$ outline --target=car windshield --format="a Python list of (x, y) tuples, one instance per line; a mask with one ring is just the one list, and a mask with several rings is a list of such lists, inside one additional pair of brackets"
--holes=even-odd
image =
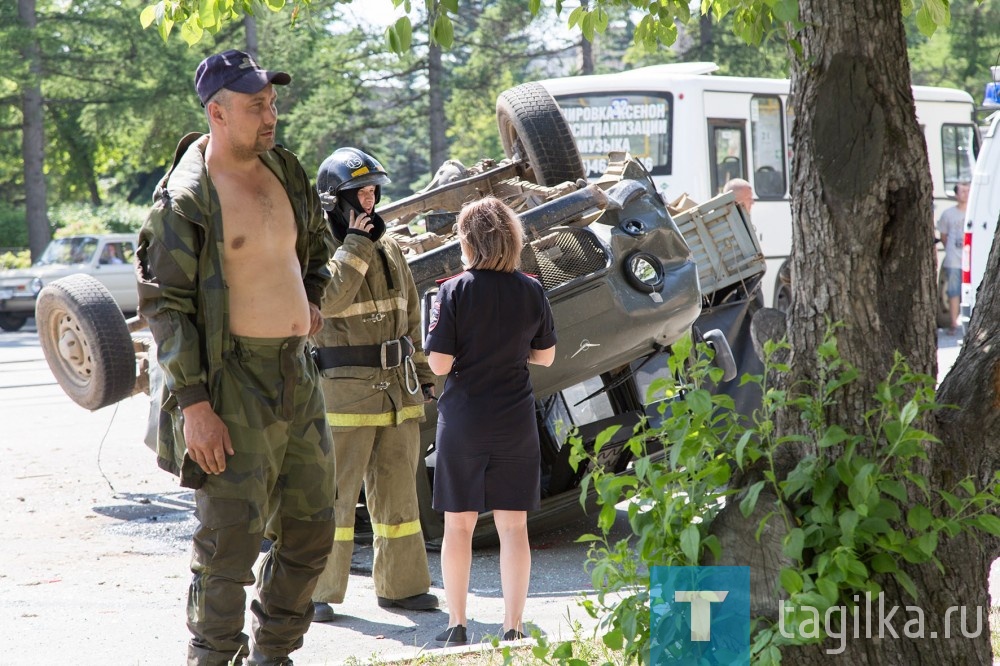
[(43, 254), (36, 263), (36, 265), (67, 264), (77, 264), (88, 263), (93, 257), (98, 245), (98, 239), (91, 237), (74, 237), (72, 238), (56, 239), (50, 242)]

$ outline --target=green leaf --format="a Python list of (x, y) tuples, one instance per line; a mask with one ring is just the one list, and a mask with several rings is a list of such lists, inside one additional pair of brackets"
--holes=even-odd
[(1000, 518), (991, 514), (979, 514), (974, 520), (975, 524), (981, 529), (995, 536), (1000, 536)]
[(740, 438), (735, 449), (735, 456), (738, 467), (742, 469), (743, 467), (743, 460), (746, 447), (751, 438), (753, 431), (747, 429)]
[(883, 492), (902, 502), (908, 502), (908, 494), (904, 485), (898, 480), (890, 478), (883, 478), (879, 480), (878, 485), (879, 489)]
[(692, 565), (697, 565), (699, 559), (700, 543), (700, 532), (696, 525), (688, 524), (680, 534), (680, 545), (682, 551)]
[(562, 660), (571, 658), (573, 655), (573, 647), (570, 641), (562, 642), (553, 650), (552, 655), (553, 658)]
[(801, 591), (803, 586), (803, 579), (797, 570), (787, 567), (782, 569), (779, 577), (781, 585), (790, 595), (795, 594)]
[(857, 512), (850, 510), (846, 510), (838, 518), (841, 534), (840, 539), (840, 543), (846, 547), (854, 547), (854, 533), (859, 521), (859, 517)]
[(894, 575), (896, 580), (910, 595), (914, 600), (918, 600), (918, 594), (916, 586), (908, 574), (902, 570), (897, 570)]
[(437, 16), (432, 30), (432, 34), (435, 42), (445, 49), (450, 48), (453, 44), (454, 40), (453, 23), (446, 13), (442, 13)]
[(748, 517), (754, 512), (758, 497), (766, 481), (758, 481), (751, 486), (747, 492), (746, 496), (741, 501), (739, 506), (741, 512), (744, 517)]
[(621, 630), (616, 629), (603, 635), (602, 642), (609, 648), (613, 650), (622, 650), (624, 643), (624, 639)]
[(399, 36), (395, 26), (390, 26), (385, 30), (386, 45), (391, 52), (399, 54), (403, 52), (400, 46)]
[(933, 35), (937, 28), (937, 24), (933, 19), (929, 10), (928, 9), (926, 3), (920, 7), (916, 13), (916, 21), (918, 29), (924, 36), (929, 37)]
[(886, 553), (878, 553), (871, 559), (871, 567), (875, 572), (884, 574), (889, 573), (894, 573), (898, 568), (893, 557)]
[(798, 0), (780, 0), (772, 6), (772, 12), (777, 20), (783, 22), (795, 22), (798, 18)]
[[(584, 16), (588, 12), (581, 6), (574, 9), (571, 13), (568, 18), (568, 27), (572, 29), (579, 23), (581, 22)], [(675, 347), (675, 353), (678, 353), (676, 349)]]
[(931, 19), (937, 26), (946, 27), (950, 25), (950, 12), (948, 4), (948, 0), (924, 0), (924, 5)]
[(835, 604), (839, 598), (839, 588), (836, 583), (827, 577), (821, 577), (816, 580), (816, 587), (822, 595), (828, 602), (829, 605)]
[(598, 33), (602, 33), (607, 29), (609, 22), (609, 15), (602, 7), (598, 7), (596, 11), (595, 28)]
[(805, 532), (800, 528), (794, 528), (787, 534), (783, 540), (783, 544), (782, 549), (785, 555), (796, 561), (802, 561), (802, 554), (805, 538)]
[(610, 441), (620, 428), (620, 425), (613, 425), (602, 430), (595, 439), (594, 450), (595, 454), (601, 451), (602, 448)]
[(911, 507), (907, 514), (907, 523), (913, 530), (921, 531), (925, 530), (931, 523), (933, 519), (931, 512), (925, 506), (917, 504)]
[(696, 414), (703, 415), (711, 413), (714, 409), (711, 395), (706, 389), (697, 389), (688, 392), (685, 396), (685, 404)]
[(838, 444), (852, 437), (839, 425), (831, 425), (824, 433), (822, 437), (817, 444), (821, 448), (827, 448)]
[(446, 9), (453, 14), (458, 14), (459, 10), (459, 5), (458, 0), (440, 0), (440, 5)]
[(158, 5), (147, 5), (142, 11), (140, 15), (140, 23), (143, 29), (148, 29), (152, 25), (156, 18)]
[(541, 6), (541, 0), (529, 0), (529, 11), (532, 17), (537, 16)]

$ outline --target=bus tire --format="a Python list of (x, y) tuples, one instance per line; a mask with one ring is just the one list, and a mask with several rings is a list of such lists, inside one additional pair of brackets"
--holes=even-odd
[(50, 283), (39, 293), (35, 314), (39, 340), (47, 362), (61, 388), (77, 404), (91, 411), (113, 404), (132, 395), (136, 380), (136, 357), (130, 333), (122, 312), (107, 289), (97, 279), (85, 274), (73, 274)]
[(526, 83), (507, 90), (499, 95), (496, 107), (498, 129), (506, 157), (524, 159), (530, 171), (526, 176), (537, 184), (545, 186), (554, 186), (567, 181), (575, 182), (586, 177), (579, 151), (568, 124), (552, 96), (539, 83)]

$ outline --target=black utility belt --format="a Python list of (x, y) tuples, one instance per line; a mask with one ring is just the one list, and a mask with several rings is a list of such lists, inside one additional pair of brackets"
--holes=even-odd
[(392, 369), (400, 366), (415, 353), (414, 346), (408, 336), (404, 336), (396, 340), (387, 341), (380, 344), (332, 347), (318, 347), (313, 349), (311, 353), (320, 371), (338, 367), (353, 366), (373, 367), (385, 369)]

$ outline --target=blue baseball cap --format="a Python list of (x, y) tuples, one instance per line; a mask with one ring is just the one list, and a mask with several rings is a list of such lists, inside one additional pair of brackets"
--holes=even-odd
[(209, 56), (200, 63), (195, 73), (195, 87), (203, 107), (213, 95), (223, 88), (241, 93), (254, 94), (263, 89), (267, 84), (286, 85), (291, 81), (290, 75), (284, 72), (268, 71), (260, 68), (248, 53), (237, 50), (227, 50), (227, 51)]

